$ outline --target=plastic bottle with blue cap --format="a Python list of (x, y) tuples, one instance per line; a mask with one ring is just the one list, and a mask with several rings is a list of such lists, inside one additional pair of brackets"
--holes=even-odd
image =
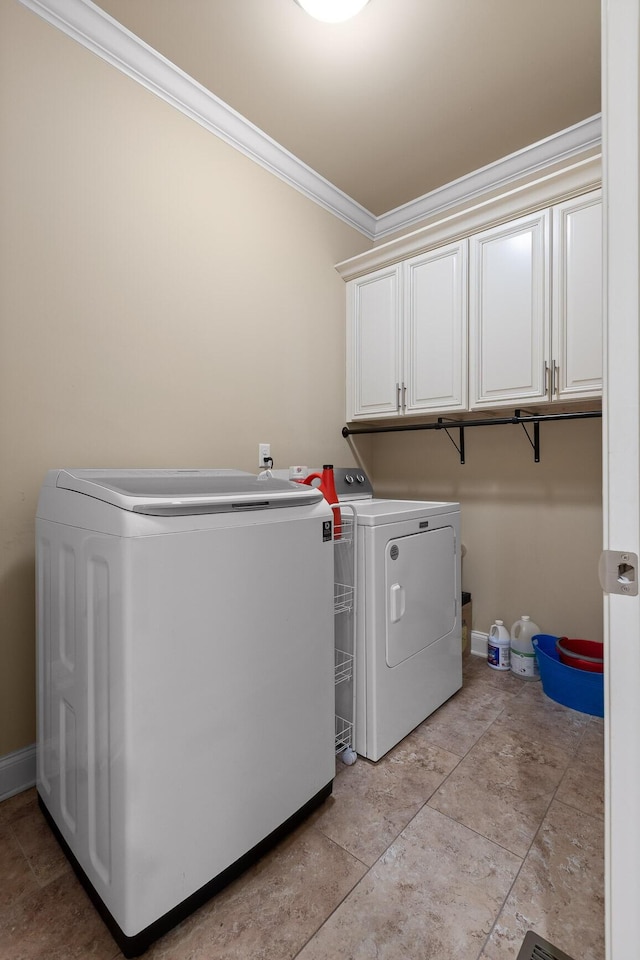
[(489, 633), (487, 653), (487, 660), (489, 667), (496, 670), (507, 671), (510, 669), (510, 634), (502, 620), (496, 620), (490, 629)]

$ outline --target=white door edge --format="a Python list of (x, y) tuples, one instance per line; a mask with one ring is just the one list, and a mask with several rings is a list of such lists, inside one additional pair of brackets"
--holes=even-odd
[[(640, 235), (638, 175), (640, 119), (638, 101), (640, 0), (604, 0), (603, 9), (604, 226), (605, 298), (603, 445), (603, 549), (640, 551), (640, 475), (639, 452), (640, 417), (639, 268)], [(604, 613), (605, 657), (605, 887), (607, 960), (637, 960), (640, 937), (640, 718), (640, 597), (605, 596)]]

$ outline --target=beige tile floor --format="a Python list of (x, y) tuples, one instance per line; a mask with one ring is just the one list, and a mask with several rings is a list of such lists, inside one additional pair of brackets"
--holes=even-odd
[[(472, 657), (466, 664), (463, 689), (376, 765), (360, 759), (352, 768), (339, 763), (333, 796), (302, 826), (238, 880), (150, 949), (148, 960), (394, 960), (515, 960), (527, 928), (531, 928), (578, 960), (604, 960), (603, 895), (603, 721), (565, 709), (544, 697), (540, 685), (490, 670), (483, 661)], [(0, 960), (116, 960), (121, 954), (72, 873), (37, 808), (34, 790), (0, 803)]]

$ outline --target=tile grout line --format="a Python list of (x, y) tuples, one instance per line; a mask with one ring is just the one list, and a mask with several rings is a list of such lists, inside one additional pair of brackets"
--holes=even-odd
[[(341, 850), (366, 867), (366, 871), (331, 911), (328, 915), (294, 955), (290, 960), (295, 960), (348, 898), (368, 876), (373, 869), (428, 803), (431, 798), (463, 760), (466, 755), (466, 752), (462, 757), (458, 757), (457, 762), (452, 769), (434, 789), (407, 822), (391, 840), (385, 848), (371, 865), (367, 864), (336, 841), (324, 834), (319, 827), (313, 827), (324, 837)], [(450, 751), (446, 751), (453, 756), (458, 756)]]
[[(437, 811), (440, 815), (444, 816), (453, 823), (464, 826), (477, 836), (494, 844), (501, 849), (520, 859), (520, 863), (503, 901), (496, 912), (494, 920), (475, 960), (479, 960), (489, 940), (501, 913), (521, 871), (531, 847), (529, 847), (525, 856), (521, 858), (516, 854), (496, 841), (492, 840), (465, 824), (446, 814), (441, 811)], [(498, 714), (481, 735), (469, 748), (453, 769), (447, 775), (442, 782), (432, 793), (423, 806), (428, 804), (430, 799), (434, 796), (437, 791), (443, 786), (459, 765), (469, 754), (477, 744), (481, 738), (488, 734), (491, 729), (496, 722), (502, 715), (506, 707), (504, 703)], [(514, 699), (519, 698), (524, 690), (524, 685), (514, 694)]]
[[(520, 858), (520, 863), (506, 894), (496, 913), (492, 924), (476, 958), (478, 960), (481, 956), (490, 939), (492, 933), (508, 899), (519, 876), (539, 830), (548, 812), (548, 807), (540, 822), (540, 824), (526, 852), (525, 856), (521, 857), (498, 842), (486, 837), (469, 826), (462, 824), (478, 836), (495, 844), (502, 849), (514, 856)], [(483, 733), (466, 752), (459, 762), (466, 758), (477, 744), (481, 738), (487, 735), (496, 722), (503, 714), (506, 708), (506, 704), (503, 704), (499, 712)], [(525, 682), (523, 682), (520, 687), (514, 694), (513, 699), (515, 700), (520, 698), (526, 688)], [(432, 796), (441, 788), (453, 771), (453, 769), (432, 794)], [(460, 822), (439, 811), (442, 815), (446, 816), (454, 823)], [(458, 763), (454, 769), (457, 769)]]
[[(300, 950), (294, 956), (293, 960), (296, 958), (307, 945), (317, 934), (341, 905), (351, 894), (365, 879), (373, 868), (389, 850), (402, 834), (429, 803), (429, 802), (435, 794), (444, 784), (476, 745), (479, 740), (489, 731), (495, 722), (502, 714), (505, 708), (503, 703), (500, 711), (474, 743), (468, 749), (462, 756), (459, 756), (455, 765), (446, 775), (440, 783), (434, 789), (398, 833), (381, 853), (373, 864), (369, 866), (366, 864), (335, 841), (328, 837), (326, 838), (368, 868), (363, 875), (351, 889), (342, 899), (325, 919), (308, 939)], [(466, 826), (453, 818), (439, 811), (434, 811), (445, 817), (451, 822), (464, 827), (472, 832), (477, 836), (491, 843), (495, 843), (496, 846), (508, 853), (521, 859), (521, 863), (516, 874), (518, 876), (524, 862), (524, 858), (519, 858), (519, 855), (515, 854), (495, 841), (491, 840), (472, 828)], [(496, 921), (511, 890), (512, 884), (496, 916)], [(524, 684), (513, 697), (516, 698), (521, 694), (524, 688)], [(446, 750), (451, 756), (458, 756), (450, 750)], [(439, 747), (438, 744), (431, 744), (438, 749), (446, 749), (443, 747)], [(436, 809), (430, 807), (431, 811)]]
[[(295, 960), (300, 954), (315, 937), (335, 913), (368, 875), (375, 863), (369, 867), (362, 861), (352, 854), (348, 854), (359, 863), (366, 867), (365, 873), (357, 881), (345, 894), (342, 898), (322, 921), (309, 937), (305, 941), (297, 952), (291, 956), (291, 960)], [(324, 837), (340, 849), (344, 851), (344, 847), (327, 837)]]
[(517, 871), (502, 903), (497, 913), (476, 960), (479, 960), (485, 948), (489, 943), (492, 934), (522, 871), (528, 857), (533, 847), (555, 797), (555, 791), (536, 830), (526, 853), (522, 859)]
[[(524, 856), (517, 854), (497, 841), (487, 837), (467, 825), (444, 813), (436, 811), (453, 823), (464, 826), (480, 838), (487, 840), (506, 852), (518, 858), (520, 862), (511, 884), (495, 916), (494, 920), (478, 954), (478, 960), (488, 943), (506, 903), (509, 898), (546, 819), (560, 785), (577, 754), (590, 724), (586, 723), (572, 752), (564, 751), (568, 758), (561, 779), (555, 788)], [(481, 738), (487, 734), (495, 723), (502, 715), (507, 705), (503, 704), (499, 712), (480, 736), (458, 760), (455, 765), (426, 799), (371, 866), (367, 866), (360, 858), (356, 857), (335, 841), (326, 837), (368, 869), (305, 943), (301, 950), (307, 945), (342, 904), (369, 874), (372, 869), (388, 851), (439, 790), (478, 743)], [(519, 699), (527, 686), (523, 683), (521, 687), (514, 695), (513, 699)], [(564, 804), (568, 809), (580, 811), (568, 804)], [(432, 744), (440, 749), (446, 749), (436, 744)], [(447, 750), (453, 756), (457, 756), (452, 751)], [(296, 958), (301, 951), (295, 954)], [(558, 803), (564, 803), (558, 799)]]
[(36, 884), (36, 889), (26, 890), (14, 901), (14, 904), (25, 902), (31, 897), (38, 895), (55, 878), (52, 878), (43, 885), (38, 877), (31, 861), (10, 822), (5, 823), (11, 837), (15, 843), (23, 860), (25, 861), (26, 865)]
[[(482, 954), (489, 943), (492, 934), (521, 873), (524, 866), (535, 844), (536, 840), (549, 813), (551, 806), (556, 799), (557, 792), (568, 770), (576, 756), (580, 746), (590, 723), (586, 723), (582, 731), (572, 755), (566, 751), (569, 758), (561, 777), (557, 785), (554, 789), (548, 804), (526, 852), (509, 889), (498, 911), (488, 934), (476, 959), (479, 960)], [(567, 804), (562, 804), (566, 807), (577, 812), (582, 812)], [(559, 799), (557, 803), (563, 803)]]

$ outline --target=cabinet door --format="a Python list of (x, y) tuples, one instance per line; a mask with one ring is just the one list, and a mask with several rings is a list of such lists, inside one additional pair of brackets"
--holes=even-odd
[(561, 400), (602, 395), (602, 215), (601, 190), (591, 193), (562, 203), (553, 208), (554, 227), (553, 240), (553, 398)]
[(401, 308), (400, 267), (395, 265), (349, 282), (347, 286), (347, 420), (389, 416), (397, 416), (399, 411)]
[(468, 244), (465, 240), (408, 260), (403, 266), (404, 306), (404, 410), (407, 414), (434, 411), (467, 409), (467, 276)]
[(543, 211), (475, 235), (470, 240), (470, 391), (472, 407), (491, 407), (523, 402), (547, 400), (547, 374), (550, 345), (549, 320), (549, 211)]

